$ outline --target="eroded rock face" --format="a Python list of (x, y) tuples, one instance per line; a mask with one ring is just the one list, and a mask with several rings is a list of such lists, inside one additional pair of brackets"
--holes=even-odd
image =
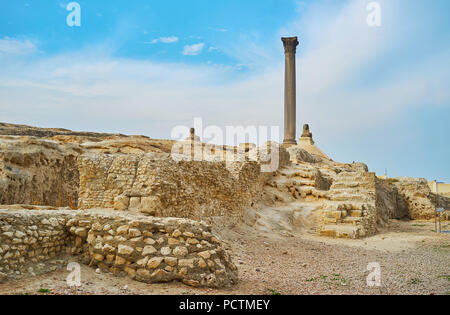
[(82, 262), (120, 276), (127, 276), (136, 280), (151, 283), (178, 280), (192, 286), (225, 287), (237, 282), (237, 270), (228, 253), (223, 249), (221, 241), (211, 233), (211, 228), (206, 224), (192, 220), (176, 218), (157, 218), (110, 211), (92, 211), (88, 212), (65, 210), (0, 210), (0, 280), (14, 279), (25, 275), (46, 272), (53, 269), (45, 264), (51, 259), (56, 259), (65, 254), (75, 255)]
[(444, 207), (450, 199), (450, 198), (443, 197), (437, 198), (436, 194), (432, 193), (425, 179), (410, 178), (404, 177), (400, 177), (386, 180), (397, 188), (404, 202), (400, 205), (403, 212), (409, 212), (411, 219), (432, 219), (435, 215), (435, 208), (440, 206)]
[(379, 226), (386, 226), (389, 222), (390, 219), (410, 219), (411, 217), (406, 201), (403, 195), (399, 193), (398, 189), (385, 180), (376, 178), (376, 189), (377, 197), (376, 201), (377, 213), (377, 222)]
[(26, 136), (41, 137), (51, 137), (60, 135), (65, 136), (71, 136), (94, 137), (103, 137), (110, 136), (110, 134), (89, 132), (77, 132), (61, 128), (42, 128), (30, 126), (5, 123), (0, 122), (0, 135)]
[(309, 153), (305, 150), (297, 146), (292, 146), (287, 149), (290, 155), (290, 160), (295, 163), (299, 162), (316, 163), (322, 162), (322, 158), (318, 156), (313, 155)]
[(78, 200), (79, 180), (78, 168), (76, 161), (80, 151), (76, 145), (67, 144), (61, 145), (54, 141), (37, 139), (28, 137), (8, 137), (2, 136), (0, 140), (0, 204), (25, 204), (44, 205), (77, 207)]
[(88, 153), (111, 154), (142, 154), (148, 152), (169, 152), (174, 142), (167, 140), (154, 140), (146, 137), (102, 134), (85, 132), (75, 132), (63, 129), (41, 128), (0, 123), (0, 134), (12, 134), (0, 136), (0, 204), (20, 204), (43, 205), (60, 207), (64, 205), (75, 209), (78, 205), (79, 177), (77, 160), (80, 155)]

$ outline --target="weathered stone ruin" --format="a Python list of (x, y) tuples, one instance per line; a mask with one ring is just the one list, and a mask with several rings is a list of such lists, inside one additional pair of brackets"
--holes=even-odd
[(48, 137), (46, 132), (30, 127), (24, 129), (27, 134), (31, 131), (41, 137), (17, 135), (22, 127), (3, 124), (13, 135), (0, 136), (0, 202), (3, 206), (0, 215), (0, 273), (2, 280), (51, 270), (51, 262), (75, 259), (94, 267), (145, 282), (156, 282), (178, 280), (190, 285), (215, 287), (233, 284), (237, 278), (236, 268), (218, 238), (204, 222), (215, 222), (223, 218), (237, 222), (242, 221), (244, 210), (260, 200), (266, 176), (260, 172), (260, 163), (247, 161), (230, 163), (205, 161), (176, 161), (169, 155), (173, 141), (159, 141), (146, 138), (93, 134), (78, 136), (64, 130), (62, 136), (53, 128)]
[(316, 146), (309, 125), (305, 125), (297, 145), (296, 138), (296, 95), (295, 54), (299, 43), (297, 37), (282, 38), (285, 50), (284, 144), (269, 142), (258, 148), (255, 144), (242, 143), (235, 147), (204, 144), (192, 128), (188, 137), (182, 141), (156, 140), (141, 136), (131, 136), (69, 131), (65, 129), (42, 128), (0, 123), (0, 282), (43, 273), (65, 267), (69, 261), (78, 261), (94, 268), (147, 283), (177, 281), (193, 286), (222, 287), (234, 284), (238, 281), (237, 269), (219, 236), (220, 231), (241, 224), (256, 232), (300, 237), (306, 233), (324, 237), (361, 238), (376, 234), (393, 219), (430, 219), (434, 217), (436, 207), (450, 208), (450, 199), (431, 192), (426, 180), (408, 178), (380, 179), (362, 163), (336, 163)]
[[(0, 136), (0, 258), (0, 279), (14, 279), (23, 275), (42, 273), (70, 260), (76, 260), (96, 268), (144, 282), (156, 282), (178, 280), (190, 285), (215, 287), (231, 285), (237, 281), (236, 268), (218, 236), (213, 233), (230, 223), (246, 223), (262, 233), (269, 231), (285, 235), (297, 235), (308, 233), (334, 237), (355, 238), (373, 235), (393, 219), (431, 219), (436, 205), (448, 207), (450, 199), (434, 196), (424, 180), (402, 178), (385, 180), (377, 178), (363, 163), (346, 164), (334, 162), (316, 147), (308, 127), (297, 145), (277, 148), (280, 163), (274, 172), (265, 173), (261, 171), (270, 156), (270, 150), (262, 151), (252, 145), (245, 145), (245, 157), (232, 162), (216, 161), (174, 160), (170, 154), (174, 142), (133, 136), (91, 134), (86, 135), (61, 134), (54, 130), (50, 134), (31, 127), (23, 129), (27, 135), (31, 129), (36, 136), (20, 135), (21, 126), (7, 125), (10, 135)], [(215, 150), (220, 153), (238, 152), (236, 147), (219, 147)]]

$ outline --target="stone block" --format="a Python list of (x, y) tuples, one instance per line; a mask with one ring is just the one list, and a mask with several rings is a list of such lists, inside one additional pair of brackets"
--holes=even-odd
[(162, 206), (162, 204), (159, 197), (155, 196), (150, 196), (146, 197), (142, 197), (141, 200), (140, 211), (147, 214), (151, 215), (155, 215), (157, 212)]
[(130, 204), (130, 198), (127, 196), (120, 195), (122, 196), (117, 196), (114, 198), (114, 202), (113, 206), (115, 210), (127, 210)]
[(138, 211), (140, 208), (141, 202), (141, 198), (139, 197), (130, 197), (128, 210)]

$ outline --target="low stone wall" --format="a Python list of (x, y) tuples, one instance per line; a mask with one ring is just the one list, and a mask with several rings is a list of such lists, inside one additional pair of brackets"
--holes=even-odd
[(152, 283), (178, 280), (192, 286), (221, 287), (231, 285), (237, 281), (237, 270), (227, 252), (222, 248), (220, 240), (213, 235), (209, 226), (203, 223), (187, 219), (173, 218), (157, 218), (131, 214), (118, 211), (34, 210), (0, 210), (0, 227), (3, 231), (0, 235), (1, 248), (0, 257), (0, 278), (13, 278), (23, 273), (32, 272), (28, 269), (40, 262), (44, 262), (60, 254), (70, 253), (82, 262), (120, 276), (128, 276), (135, 280)]
[(236, 162), (227, 166), (225, 162), (189, 161), (174, 161), (169, 154), (150, 153), (141, 155), (84, 155), (79, 157), (80, 188), (79, 203), (79, 209), (104, 208), (114, 208), (120, 210), (133, 210), (160, 217), (178, 217), (191, 218), (197, 220), (215, 216), (242, 217), (244, 209), (248, 208), (260, 199), (265, 176), (260, 170), (260, 164), (256, 162)]
[(69, 236), (65, 227), (66, 215), (62, 213), (54, 217), (54, 211), (12, 210), (0, 210), (0, 279), (8, 277), (12, 278), (19, 277), (24, 274), (28, 274), (32, 275), (46, 269), (40, 262), (47, 261), (64, 253), (66, 248), (69, 243)]
[(410, 214), (408, 210), (408, 205), (403, 195), (399, 193), (398, 189), (393, 185), (389, 184), (386, 180), (377, 178), (375, 178), (376, 188), (376, 192), (377, 222), (379, 226), (387, 226), (390, 219), (410, 219)]

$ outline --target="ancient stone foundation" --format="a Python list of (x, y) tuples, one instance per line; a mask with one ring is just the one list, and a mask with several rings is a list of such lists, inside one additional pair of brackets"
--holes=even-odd
[[(34, 210), (0, 210), (0, 280), (12, 279), (28, 274), (39, 273), (38, 264), (44, 265), (48, 260), (72, 254), (74, 259), (117, 275), (127, 276), (136, 280), (151, 283), (177, 280), (192, 286), (221, 287), (231, 285), (237, 281), (237, 270), (231, 259), (222, 247), (220, 240), (213, 235), (209, 226), (203, 223), (187, 219), (175, 218), (157, 218), (112, 211)], [(42, 272), (49, 269), (42, 267)]]

